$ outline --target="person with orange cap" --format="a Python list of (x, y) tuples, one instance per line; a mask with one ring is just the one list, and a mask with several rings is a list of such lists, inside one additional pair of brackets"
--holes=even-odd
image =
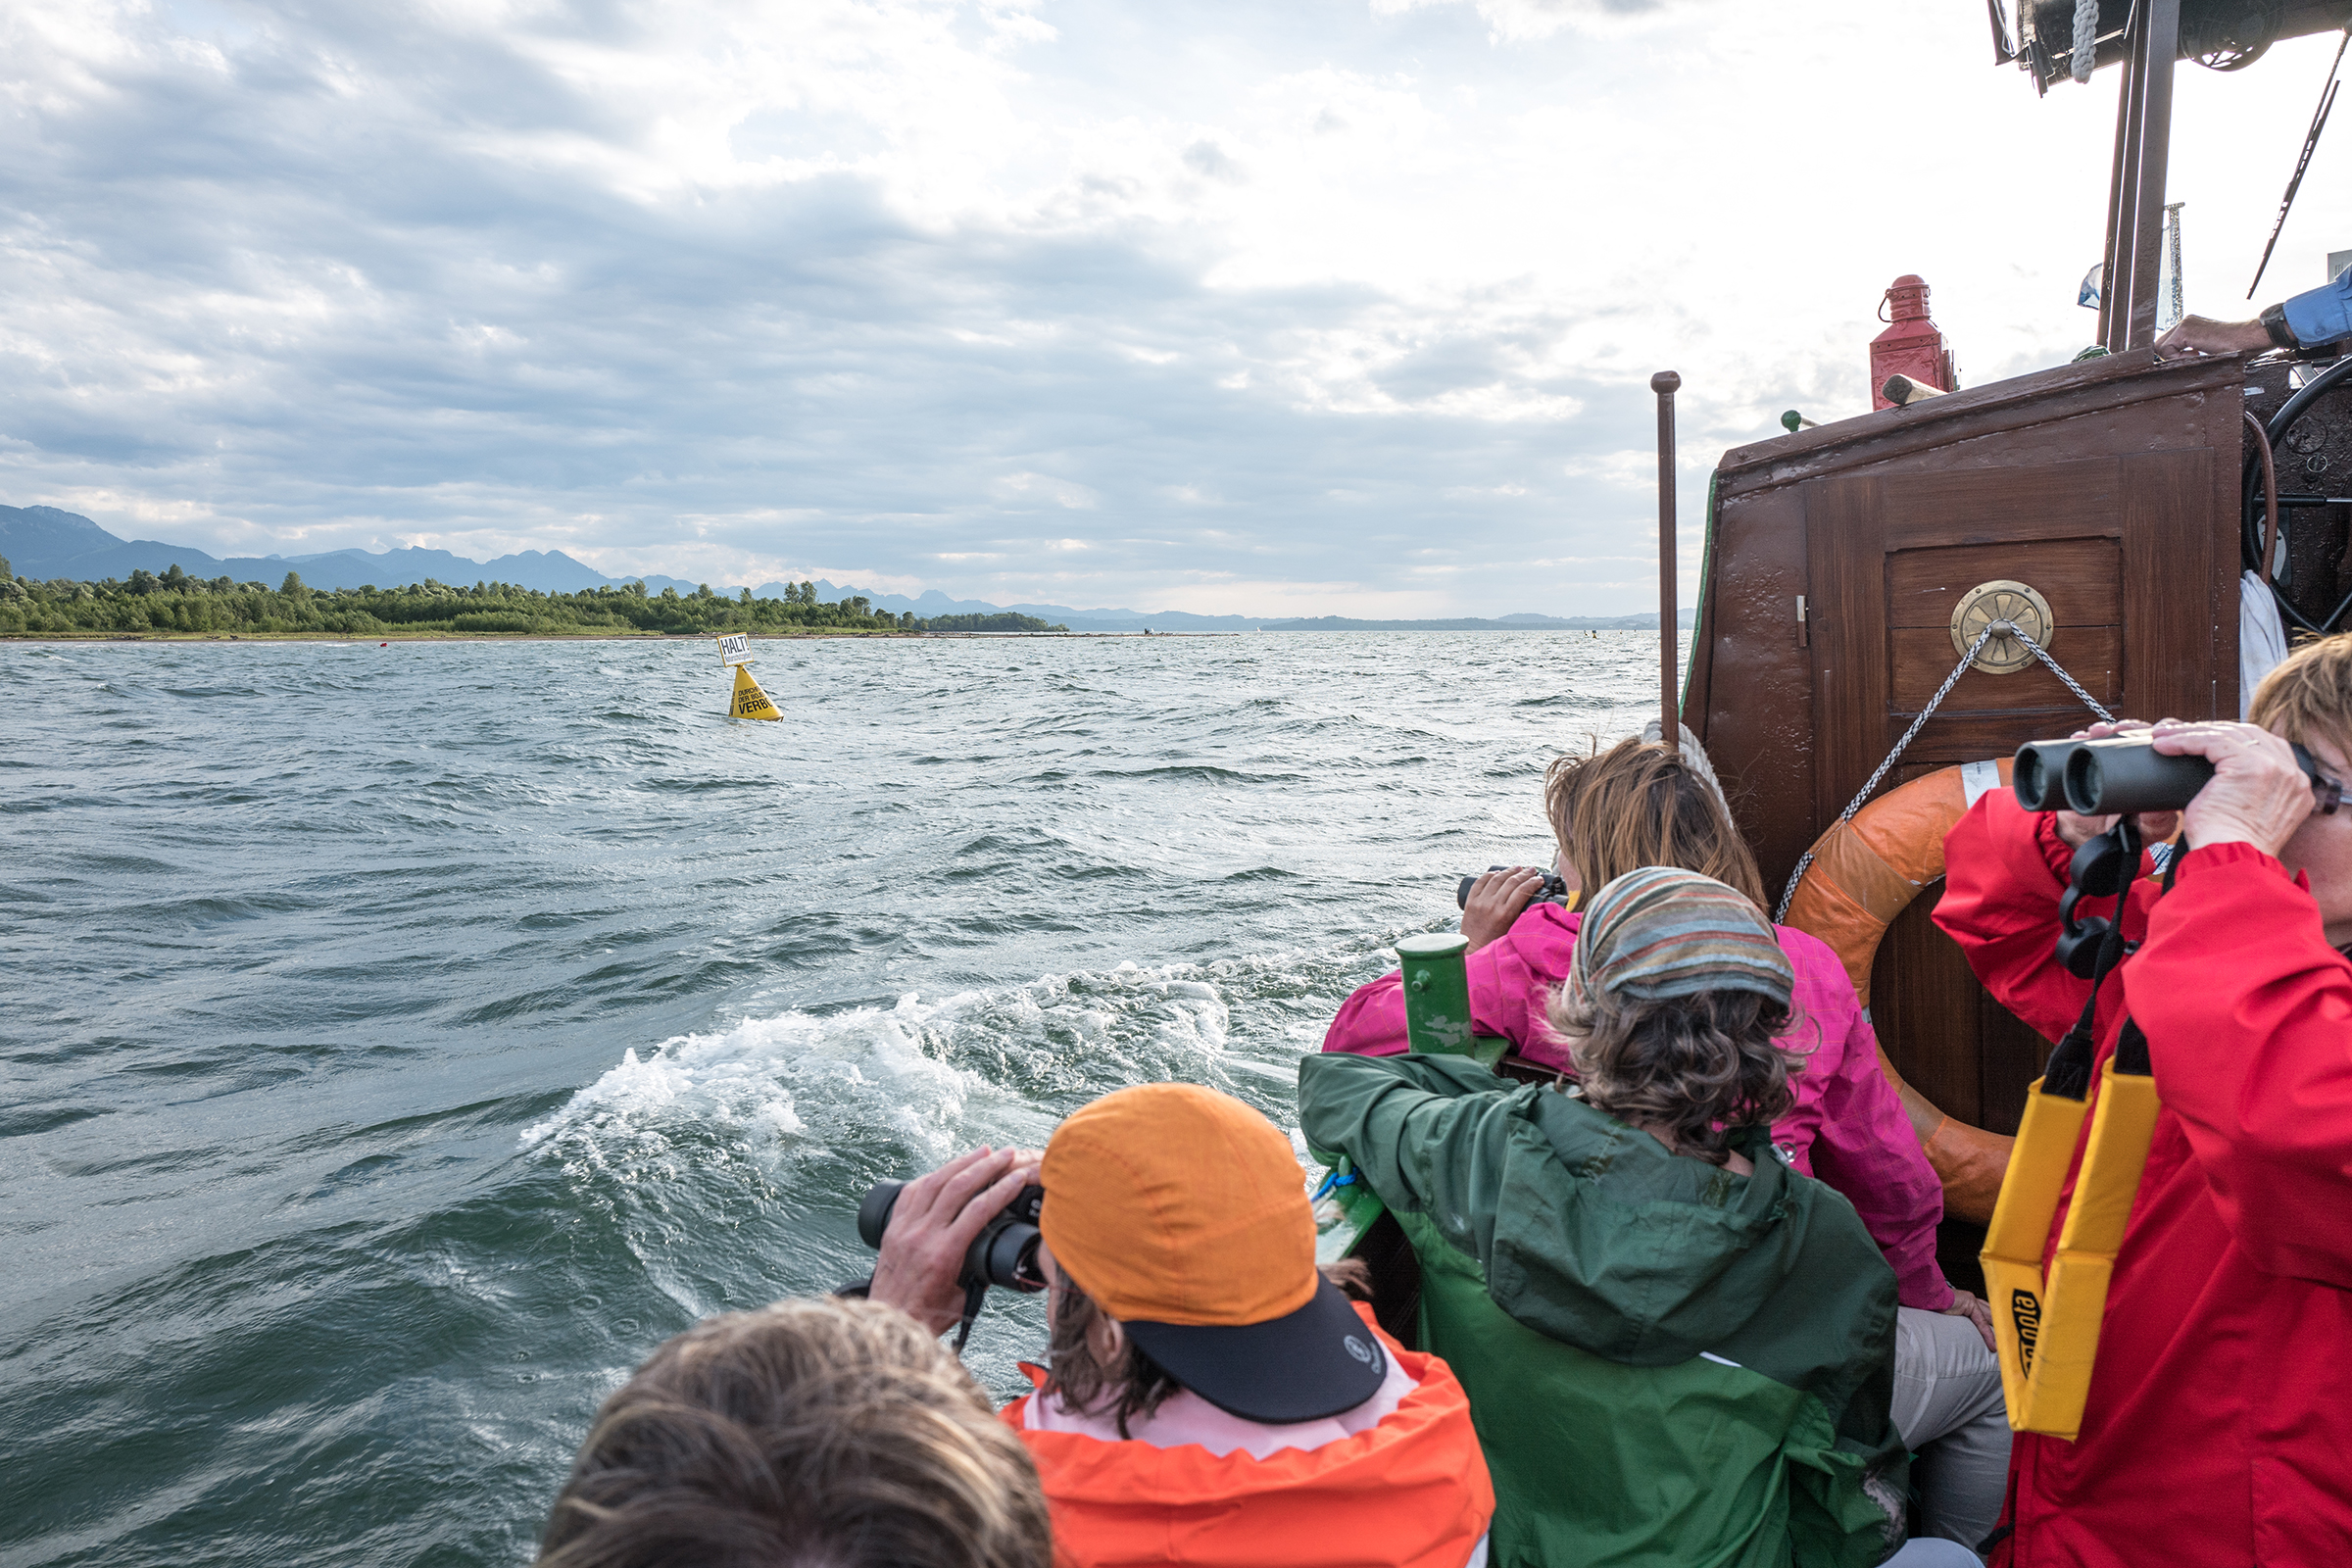
[(963, 1310), (956, 1263), (971, 1235), (1032, 1176), (1043, 1188), (1040, 1261), (1050, 1283), (1051, 1367), (1027, 1369), (1037, 1388), (1002, 1412), (1031, 1450), (1050, 1501), (1058, 1563), (1077, 1568), (1169, 1565), (1408, 1565), (1412, 1568), (1483, 1568), (1494, 1496), (1462, 1388), (1442, 1360), (1405, 1349), (1315, 1264), (1312, 1207), (1290, 1142), (1264, 1115), (1234, 1098), (1195, 1085), (1153, 1084), (1114, 1092), (1080, 1109), (1057, 1127), (1033, 1174), (1018, 1152), (977, 1152), (908, 1185), (884, 1238), (870, 1293), (944, 1333)]

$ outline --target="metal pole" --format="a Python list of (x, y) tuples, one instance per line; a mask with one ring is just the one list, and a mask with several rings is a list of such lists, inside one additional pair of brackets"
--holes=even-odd
[(2131, 36), (2124, 37), (2124, 74), (2115, 87), (2115, 159), (2107, 167), (2107, 249), (2098, 256), (2098, 340), (2107, 353), (2123, 353), (2124, 335), (2118, 325), (2130, 312), (2123, 302), (2131, 292), (2131, 265), (2127, 259), (2127, 244), (2121, 244), (2124, 233), (2124, 190), (2129, 182), (2129, 156), (2131, 152), (2131, 85), (2139, 78), (2131, 63)]
[(2144, 76), (2137, 132), (2140, 145), (2135, 167), (2138, 188), (2133, 199), (2135, 256), (2132, 270), (2132, 300), (2126, 348), (2136, 349), (2153, 345), (2159, 302), (2158, 277), (2163, 235), (2162, 212), (2167, 182), (2172, 97), (2179, 33), (2180, 0), (2142, 0), (2138, 21), (2143, 30), (2135, 62)]
[(1676, 550), (1675, 431), (1674, 395), (1682, 383), (1678, 372), (1667, 370), (1652, 375), (1650, 386), (1657, 399), (1658, 429), (1659, 564), (1661, 638), (1661, 741), (1670, 756), (1679, 753), (1678, 629)]

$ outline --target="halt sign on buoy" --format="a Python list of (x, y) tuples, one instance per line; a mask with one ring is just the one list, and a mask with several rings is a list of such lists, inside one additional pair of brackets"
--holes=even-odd
[(729, 712), (732, 717), (767, 720), (780, 719), (781, 713), (750, 672), (751, 641), (749, 634), (726, 634), (716, 638), (723, 667), (733, 665), (735, 673)]

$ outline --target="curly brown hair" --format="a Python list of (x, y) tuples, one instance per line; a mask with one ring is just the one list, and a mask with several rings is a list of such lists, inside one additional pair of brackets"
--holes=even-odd
[(1752, 991), (1719, 991), (1656, 1002), (1596, 992), (1581, 1009), (1570, 1004), (1563, 990), (1550, 1004), (1549, 1021), (1566, 1038), (1586, 1101), (1614, 1117), (1660, 1132), (1676, 1151), (1719, 1165), (1726, 1162), (1732, 1129), (1774, 1122), (1794, 1103), (1788, 1075), (1801, 1057), (1776, 1041), (1791, 1024), (1790, 1008)]
[(1680, 751), (1670, 753), (1660, 744), (1629, 739), (1592, 757), (1557, 757), (1545, 771), (1545, 807), (1560, 853), (1577, 870), (1588, 896), (1621, 874), (1647, 865), (1674, 866), (1705, 874), (1738, 890), (1760, 907), (1768, 907), (1759, 870), (1716, 790)]
[(985, 1394), (932, 1334), (893, 1306), (823, 1298), (714, 1317), (665, 1343), (603, 1406), (548, 1519), (536, 1568), (1050, 1568), (1051, 1521), (1036, 1470), (1020, 1439), (996, 1416)]

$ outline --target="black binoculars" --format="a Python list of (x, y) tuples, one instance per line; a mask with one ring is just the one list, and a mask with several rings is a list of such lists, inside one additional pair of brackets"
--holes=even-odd
[[(1529, 904), (1544, 903), (1566, 904), (1570, 893), (1563, 880), (1556, 871), (1546, 870)], [(1457, 907), (1466, 908), (1467, 901), (1480, 877), (1476, 875), (1468, 875), (1458, 881), (1456, 894)], [(1490, 873), (1510, 868), (1500, 865), (1489, 867)]]
[[(2157, 754), (2152, 748), (2150, 735), (2143, 732), (2097, 739), (2030, 742), (2018, 750), (2013, 766), (2013, 788), (2022, 807), (2031, 811), (2069, 810), (2086, 816), (2176, 810), (2183, 808), (2214, 775), (2214, 765), (2201, 756)], [(2312, 781), (2322, 813), (2333, 814), (2341, 796), (2341, 785), (2322, 772), (2312, 755), (2298, 744), (2293, 749), (2298, 762)]]
[(2030, 742), (2018, 750), (2013, 766), (2013, 786), (2021, 806), (2031, 811), (2070, 810), (2085, 816), (2180, 809), (2213, 777), (2213, 764), (2201, 756), (2167, 756), (2153, 751), (2148, 734), (2138, 733), (2092, 740), (2062, 740)]
[[(1039, 1225), (1044, 1189), (1034, 1184), (1026, 1186), (985, 1225), (967, 1249), (957, 1283), (970, 1293), (994, 1286), (1029, 1293), (1041, 1292), (1048, 1286), (1037, 1257), (1042, 1235)], [(857, 1221), (859, 1237), (867, 1247), (878, 1250), (905, 1182), (883, 1181), (873, 1185), (859, 1204)]]

